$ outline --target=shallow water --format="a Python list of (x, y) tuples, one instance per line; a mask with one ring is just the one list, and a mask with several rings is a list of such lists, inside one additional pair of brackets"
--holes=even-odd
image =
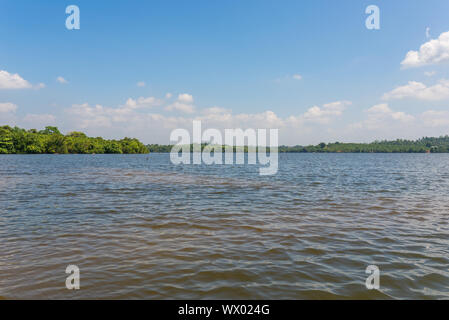
[[(167, 154), (144, 155), (0, 155), (0, 298), (62, 298), (229, 299), (374, 299), (403, 298), (422, 299), (449, 298), (449, 154), (280, 154), (278, 175), (259, 177), (257, 165), (216, 166), (196, 165), (173, 166)], [(65, 288), (65, 269), (70, 264), (76, 264), (81, 270), (81, 290), (70, 291)], [(369, 264), (380, 267), (380, 291), (365, 289), (366, 268)]]

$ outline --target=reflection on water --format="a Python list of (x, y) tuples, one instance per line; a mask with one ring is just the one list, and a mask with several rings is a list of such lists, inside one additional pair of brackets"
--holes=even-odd
[[(278, 175), (258, 176), (258, 166), (241, 165), (223, 166), (190, 165), (172, 166), (168, 154), (143, 155), (9, 155), (0, 157), (0, 298), (151, 298), (320, 299), (349, 298), (449, 298), (449, 155), (376, 154), (280, 154)], [(81, 269), (81, 290), (71, 292), (65, 288), (65, 269), (71, 263)], [(381, 269), (380, 292), (365, 289), (366, 267), (373, 264)]]

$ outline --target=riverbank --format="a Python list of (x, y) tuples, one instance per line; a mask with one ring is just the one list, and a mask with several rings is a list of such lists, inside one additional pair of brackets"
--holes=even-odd
[[(301, 146), (278, 146), (278, 152), (283, 153), (449, 153), (449, 135), (442, 137), (427, 137), (416, 140), (406, 140), (400, 139), (392, 141), (377, 141), (370, 143), (342, 143), (338, 142), (330, 143), (321, 143), (317, 145)], [(169, 145), (150, 144), (146, 146), (150, 152), (156, 152), (163, 153), (170, 152), (173, 146)], [(233, 152), (249, 152), (248, 147), (234, 147)], [(226, 150), (227, 146), (221, 146), (223, 152)], [(252, 151), (258, 151), (254, 147)], [(192, 151), (194, 146), (190, 145)], [(203, 144), (202, 149), (207, 145)]]

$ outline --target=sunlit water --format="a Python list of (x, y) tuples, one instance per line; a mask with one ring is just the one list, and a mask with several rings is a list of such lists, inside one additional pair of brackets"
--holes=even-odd
[[(308, 299), (449, 298), (449, 154), (280, 154), (278, 175), (259, 177), (257, 165), (216, 166), (196, 165), (173, 166), (167, 153), (146, 155), (0, 155), (0, 297), (10, 299), (21, 298), (62, 298), (229, 299)], [(66, 266), (76, 264), (81, 270), (81, 290), (70, 291), (65, 288)], [(377, 265), (380, 269), (380, 290), (367, 290), (365, 285), (367, 265)]]

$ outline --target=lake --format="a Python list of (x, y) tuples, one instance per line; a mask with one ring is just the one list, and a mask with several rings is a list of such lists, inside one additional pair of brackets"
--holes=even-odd
[[(273, 176), (260, 176), (256, 165), (172, 165), (168, 154), (144, 155), (0, 155), (0, 297), (8, 299), (61, 299), (65, 298), (90, 299), (357, 299), (387, 299), (396, 298), (427, 299), (449, 299), (449, 154), (279, 154), (279, 172)], [(69, 290), (65, 288), (66, 267), (71, 264), (79, 266), (81, 290)], [(380, 290), (368, 290), (365, 285), (368, 265), (376, 265), (380, 270)]]

